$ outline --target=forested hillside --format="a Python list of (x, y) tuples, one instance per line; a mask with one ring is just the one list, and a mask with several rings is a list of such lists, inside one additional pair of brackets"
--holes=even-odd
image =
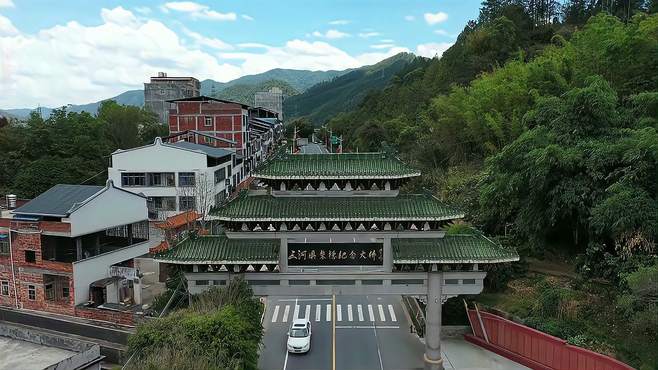
[(514, 275), (523, 264), (489, 273), (489, 288), (500, 288), (513, 276), (515, 289), (526, 289), (522, 295), (509, 290), (492, 302), (518, 297), (515, 301), (503, 306), (532, 325), (575, 343), (614, 355), (637, 367), (654, 368), (658, 365), (655, 349), (658, 342), (658, 266), (655, 243), (658, 233), (658, 28), (657, 2), (623, 1), (601, 2), (574, 0), (565, 2), (492, 0), (484, 2), (479, 19), (469, 24), (442, 58), (416, 62), (395, 76), (386, 88), (369, 94), (355, 110), (334, 117), (328, 125), (345, 138), (344, 147), (357, 151), (393, 150), (422, 169), (424, 177), (409, 187), (427, 187), (446, 200), (467, 208), (471, 223), (517, 247), (524, 256), (575, 267), (575, 280), (533, 280), (524, 275)]
[(371, 66), (362, 67), (328, 81), (319, 83), (302, 94), (288, 98), (284, 102), (284, 116), (288, 118), (306, 117), (316, 124), (320, 124), (339, 113), (356, 107), (368, 92), (380, 89), (387, 85), (391, 78), (410, 63), (417, 59), (422, 59), (408, 53), (400, 53)]
[(211, 93), (210, 96), (228, 100), (234, 101), (253, 106), (254, 104), (254, 97), (256, 92), (269, 91), (270, 88), (277, 87), (283, 91), (284, 96), (289, 97), (300, 93), (291, 86), (287, 82), (279, 80), (269, 80), (260, 83), (250, 84), (243, 84), (233, 85), (224, 89), (217, 93)]

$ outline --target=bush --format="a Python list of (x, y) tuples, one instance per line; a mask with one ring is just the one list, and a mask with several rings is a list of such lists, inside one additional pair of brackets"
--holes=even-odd
[(135, 356), (129, 365), (130, 369), (169, 369), (173, 368), (214, 369), (257, 369), (258, 351), (263, 332), (260, 320), (262, 309), (260, 302), (254, 298), (251, 289), (244, 280), (233, 280), (224, 288), (213, 288), (193, 298), (190, 308), (178, 310), (163, 318), (150, 321), (138, 326), (136, 333), (129, 338), (128, 353)]

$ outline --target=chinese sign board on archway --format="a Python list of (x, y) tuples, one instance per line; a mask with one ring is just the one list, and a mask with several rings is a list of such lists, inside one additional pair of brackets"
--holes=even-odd
[(383, 265), (383, 245), (380, 243), (312, 243), (288, 243), (288, 264), (292, 266), (299, 265), (307, 266), (312, 265)]

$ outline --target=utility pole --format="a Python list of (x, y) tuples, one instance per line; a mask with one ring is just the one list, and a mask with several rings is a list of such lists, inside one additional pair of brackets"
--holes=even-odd
[(297, 132), (297, 128), (295, 124), (294, 129), (293, 139), (292, 141), (291, 154), (295, 154), (296, 140)]

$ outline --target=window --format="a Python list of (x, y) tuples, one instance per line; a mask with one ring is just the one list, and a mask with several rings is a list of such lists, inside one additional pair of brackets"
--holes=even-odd
[(205, 127), (212, 127), (213, 125), (213, 117), (205, 117), (205, 124), (204, 122)]
[(25, 262), (32, 263), (36, 263), (36, 252), (32, 250), (26, 250), (25, 253)]
[(28, 299), (31, 300), (36, 300), (36, 286), (34, 285), (28, 285)]
[(127, 187), (136, 186), (134, 187), (141, 186), (146, 186), (146, 173), (122, 173), (121, 178), (122, 186)]
[(9, 254), (10, 253), (9, 248), (9, 241), (8, 237), (0, 237), (0, 255), (7, 254)]
[(149, 200), (149, 208), (153, 210), (162, 211), (176, 211), (176, 197), (151, 197)]
[(64, 298), (68, 298), (70, 294), (68, 293), (70, 293), (69, 288), (68, 286), (64, 286), (66, 287), (62, 287), (62, 297)]
[(0, 281), (0, 295), (7, 296), (9, 295), (9, 282), (7, 281)]
[(54, 286), (53, 282), (49, 282), (44, 285), (45, 291), (45, 296), (46, 300), (54, 301), (55, 299), (55, 295)]
[(157, 187), (175, 187), (175, 173), (148, 173), (148, 186)]
[(179, 199), (179, 210), (181, 211), (192, 210), (196, 208), (195, 205), (195, 197), (193, 196), (180, 196)]
[(226, 179), (226, 168), (219, 168), (221, 169), (217, 169), (214, 173), (215, 180), (215, 184), (218, 184), (222, 182)]
[(179, 180), (179, 186), (182, 187), (190, 187), (195, 186), (195, 173), (193, 172), (181, 172), (178, 174)]
[(196, 280), (194, 285), (201, 286), (209, 285), (209, 280)]

